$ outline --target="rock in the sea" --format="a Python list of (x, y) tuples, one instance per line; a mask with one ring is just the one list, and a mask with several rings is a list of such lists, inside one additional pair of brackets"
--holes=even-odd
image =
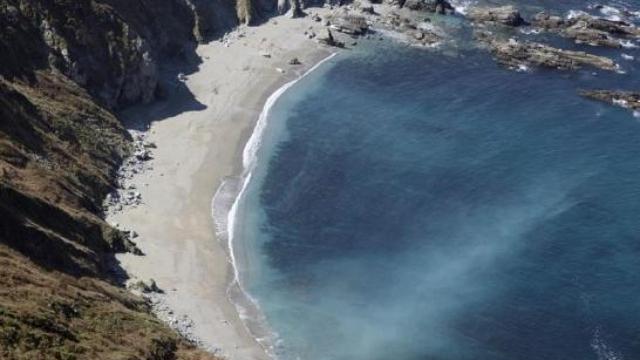
[(564, 37), (572, 39), (577, 43), (588, 44), (594, 46), (602, 46), (618, 48), (623, 46), (623, 39), (636, 39), (640, 38), (640, 28), (623, 21), (616, 21), (595, 17), (585, 13), (565, 19), (559, 16), (553, 15), (547, 12), (542, 12), (537, 14), (533, 17), (532, 24), (537, 27), (543, 30), (556, 33)]
[(403, 7), (413, 10), (420, 11), (425, 11), (434, 13), (445, 14), (448, 12), (453, 12), (454, 10), (453, 6), (449, 2), (445, 0), (404, 0)]
[(592, 99), (605, 102), (614, 105), (636, 111), (640, 111), (640, 91), (636, 92), (632, 91), (608, 90), (582, 90), (578, 93), (582, 96)]
[(381, 21), (381, 25), (390, 30), (401, 35), (405, 35), (404, 39), (412, 45), (416, 45), (431, 46), (441, 42), (443, 40), (442, 31), (436, 27), (426, 22), (417, 25), (412, 19), (402, 16), (392, 11), (391, 13), (385, 14)]
[(547, 11), (543, 11), (535, 15), (532, 20), (532, 25), (547, 30), (561, 29), (567, 26), (567, 21), (562, 17), (555, 15), (553, 15)]
[(510, 6), (494, 7), (476, 7), (469, 10), (466, 16), (475, 23), (488, 24), (498, 24), (516, 27), (528, 24), (521, 16), (520, 12), (515, 7), (508, 5)]
[(524, 41), (518, 41), (514, 39), (502, 40), (495, 37), (490, 33), (486, 32), (477, 32), (476, 39), (487, 45), (490, 50), (498, 62), (504, 65), (515, 69), (532, 66), (552, 68), (563, 70), (574, 70), (586, 66), (590, 66), (601, 69), (613, 71), (619, 69), (614, 61), (606, 57), (594, 55), (579, 51), (572, 51), (560, 49), (539, 43)]
[(613, 37), (606, 32), (588, 27), (587, 23), (580, 21), (573, 25), (565, 28), (559, 33), (563, 36), (572, 39), (577, 43), (582, 44), (586, 44), (594, 46), (601, 46), (617, 48), (621, 47), (622, 45), (620, 40)]

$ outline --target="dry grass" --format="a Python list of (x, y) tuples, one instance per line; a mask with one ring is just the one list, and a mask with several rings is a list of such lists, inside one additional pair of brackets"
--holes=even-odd
[(147, 304), (141, 299), (103, 281), (91, 278), (75, 278), (61, 273), (44, 271), (24, 257), (5, 246), (0, 245), (0, 359), (158, 359), (211, 360), (215, 358), (196, 349), (174, 333), (148, 312)]

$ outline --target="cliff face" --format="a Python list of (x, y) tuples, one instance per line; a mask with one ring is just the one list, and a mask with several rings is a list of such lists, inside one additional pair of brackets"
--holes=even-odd
[(30, 84), (0, 80), (0, 199), (0, 232), (2, 242), (27, 255), (40, 265), (76, 274), (99, 274), (104, 269), (101, 254), (125, 249), (125, 241), (99, 217), (101, 198), (112, 184), (114, 172), (127, 150), (127, 135), (113, 115), (92, 101), (86, 92), (65, 77), (48, 72), (39, 71), (30, 75), (33, 79)]
[[(278, 0), (0, 0), (0, 358), (5, 359), (210, 359), (154, 318), (143, 301), (128, 294), (115, 284), (113, 253), (134, 250), (136, 246), (102, 219), (101, 203), (106, 194), (113, 188), (118, 167), (131, 150), (131, 139), (113, 112), (129, 105), (153, 101), (161, 91), (165, 63), (194, 65), (196, 43), (218, 37), (242, 23), (256, 24), (277, 12)], [(289, 0), (282, 0), (279, 11), (287, 11)]]
[(114, 185), (116, 170), (130, 150), (130, 138), (112, 111), (128, 105), (153, 100), (161, 85), (159, 71), (165, 59), (183, 60), (191, 55), (197, 42), (212, 33), (237, 24), (234, 7), (230, 22), (211, 23), (214, 13), (200, 12), (196, 0), (0, 0), (0, 359), (84, 359), (107, 358), (147, 359), (209, 359), (153, 317), (143, 301), (128, 294), (114, 284), (110, 266), (114, 252), (130, 251), (135, 245), (101, 219), (101, 200)]
[[(152, 100), (158, 88), (158, 57), (178, 55), (193, 38), (194, 23), (192, 10), (182, 0), (150, 1), (98, 0), (64, 1), (3, 0), (3, 27), (9, 29), (3, 38), (4, 48), (17, 43), (26, 48), (16, 50), (8, 60), (15, 67), (21, 67), (23, 71), (34, 68), (41, 69), (54, 69), (86, 89), (104, 105), (111, 108)], [(33, 63), (19, 64), (26, 54)], [(12, 69), (4, 72), (5, 77), (16, 73)]]

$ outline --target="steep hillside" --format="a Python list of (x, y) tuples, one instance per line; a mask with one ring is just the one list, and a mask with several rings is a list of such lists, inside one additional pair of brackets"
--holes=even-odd
[[(116, 284), (113, 273), (113, 253), (135, 250), (135, 245), (102, 219), (101, 200), (113, 188), (117, 169), (130, 150), (130, 138), (113, 112), (125, 106), (155, 100), (162, 87), (160, 74), (164, 61), (184, 62), (192, 58), (197, 43), (232, 28), (247, 18), (238, 18), (238, 8), (234, 2), (194, 0), (0, 0), (0, 359), (210, 359), (153, 317), (144, 301), (125, 292)], [(268, 1), (256, 7), (256, 11), (269, 11)]]

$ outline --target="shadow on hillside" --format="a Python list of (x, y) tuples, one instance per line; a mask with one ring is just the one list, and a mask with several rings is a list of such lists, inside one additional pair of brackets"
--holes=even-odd
[(195, 44), (181, 56), (175, 59), (166, 61), (161, 65), (159, 90), (157, 99), (153, 102), (149, 104), (133, 105), (119, 111), (118, 116), (125, 128), (130, 129), (144, 131), (148, 129), (153, 122), (160, 121), (173, 117), (185, 112), (206, 110), (207, 106), (198, 101), (195, 96), (186, 85), (185, 81), (186, 77), (198, 71), (202, 61), (195, 52), (196, 46)]

